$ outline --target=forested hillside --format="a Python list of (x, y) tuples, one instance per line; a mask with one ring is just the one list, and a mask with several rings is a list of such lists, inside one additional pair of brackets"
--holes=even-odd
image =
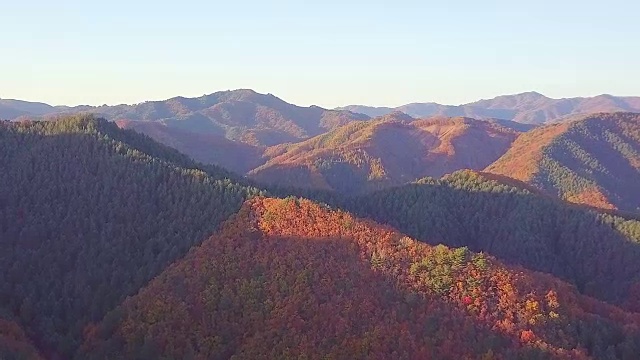
[(549, 126), (534, 130), (521, 136), (504, 156), (487, 168), (488, 172), (509, 176), (528, 183), (548, 193), (568, 201), (608, 209), (617, 209), (628, 212), (640, 213), (640, 114), (624, 113), (595, 114), (579, 118), (571, 123)]
[(75, 117), (52, 122), (22, 123), (0, 123), (0, 265), (0, 305), (17, 316), (17, 320), (49, 358), (68, 358), (78, 346), (86, 325), (99, 320), (127, 296), (134, 294), (151, 279), (218, 228), (219, 224), (239, 209), (244, 200), (258, 191), (228, 179), (229, 173), (211, 166), (204, 171), (185, 156), (132, 131), (121, 130), (113, 123), (88, 117)]
[(15, 321), (11, 320), (2, 314), (0, 314), (0, 359), (5, 360), (16, 360), (20, 359), (29, 360), (38, 360), (42, 359), (35, 346), (31, 342), (23, 330)]
[(349, 194), (405, 184), (426, 176), (440, 177), (444, 174), (467, 168), (481, 170), (504, 154), (519, 133), (496, 123), (465, 118), (440, 118), (416, 120), (402, 113), (395, 113), (378, 119), (353, 123), (300, 143), (279, 145), (266, 150), (265, 157), (270, 159), (267, 163), (251, 171), (250, 177), (265, 184), (333, 190)]
[[(251, 198), (267, 194), (219, 167), (202, 165), (144, 135), (89, 116), (78, 116), (50, 122), (0, 122), (0, 274), (0, 358), (54, 359), (117, 358), (299, 358), (497, 358), (634, 359), (639, 350), (640, 308), (640, 221), (595, 211), (548, 196), (535, 187), (501, 175), (461, 171), (437, 180), (427, 177), (415, 183), (352, 197), (333, 191), (269, 187), (271, 196), (303, 195), (342, 210), (336, 211), (308, 200)], [(462, 119), (431, 121), (381, 121), (382, 131), (373, 122), (325, 139), (324, 144), (377, 143), (380, 149), (394, 149), (385, 139), (392, 139), (397, 127), (416, 126), (412, 131), (428, 131), (445, 151), (462, 133), (496, 131), (495, 135), (516, 133), (491, 124)], [(453, 146), (456, 156), (475, 149)], [(344, 210), (373, 220), (359, 220)], [(415, 242), (388, 225), (420, 241)]]
[(255, 199), (247, 203), (238, 214), (226, 223), (222, 231), (195, 248), (183, 259), (171, 266), (137, 295), (128, 299), (99, 325), (89, 329), (80, 359), (122, 358), (241, 359), (452, 359), (633, 359), (640, 351), (639, 316), (577, 294), (574, 287), (543, 274), (505, 265), (491, 257), (461, 248), (433, 247), (413, 240), (391, 229), (304, 200)]
[(491, 175), (486, 176), (470, 171), (461, 171), (440, 180), (426, 178), (415, 184), (389, 189), (352, 199), (333, 198), (325, 195), (324, 200), (394, 227), (415, 238), (434, 244), (441, 243), (453, 247), (467, 246), (474, 251), (484, 251), (509, 263), (522, 265), (530, 269), (551, 273), (576, 285), (580, 292), (640, 311), (639, 293), (633, 289), (640, 289), (640, 222), (581, 208), (491, 179)]

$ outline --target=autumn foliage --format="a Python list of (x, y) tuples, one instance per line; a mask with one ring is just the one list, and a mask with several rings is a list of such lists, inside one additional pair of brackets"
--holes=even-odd
[(42, 358), (21, 327), (16, 322), (0, 317), (0, 359), (14, 359), (37, 360), (42, 359)]
[(545, 126), (526, 133), (520, 136), (503, 156), (487, 168), (486, 171), (524, 181), (550, 194), (571, 202), (609, 210), (618, 209), (627, 212), (640, 213), (640, 133), (640, 115), (633, 113), (596, 113), (582, 116), (564, 123)]
[(394, 113), (379, 118), (349, 124), (299, 143), (278, 145), (267, 149), (264, 155), (270, 160), (248, 173), (252, 178), (263, 183), (315, 189), (328, 189), (351, 194), (409, 183), (425, 176), (439, 177), (447, 173), (466, 168), (480, 170), (498, 159), (518, 136), (518, 132), (491, 122), (459, 117), (416, 120), (402, 113)]
[(88, 358), (104, 358), (267, 359), (477, 359), (552, 358), (581, 359), (606, 357), (628, 359), (639, 352), (638, 316), (578, 294), (575, 288), (550, 276), (504, 265), (492, 257), (462, 248), (453, 249), (423, 244), (391, 229), (306, 200), (257, 198), (249, 201), (225, 225), (221, 232), (190, 251), (184, 259), (172, 265), (137, 295), (127, 300), (88, 333), (80, 356)]

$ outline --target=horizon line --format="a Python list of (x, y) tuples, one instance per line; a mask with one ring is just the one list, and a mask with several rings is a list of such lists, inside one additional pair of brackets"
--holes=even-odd
[(0, 97), (0, 100), (25, 102), (35, 104), (41, 104), (53, 107), (65, 107), (72, 108), (85, 106), (96, 108), (105, 106), (109, 107), (122, 106), (135, 106), (147, 103), (156, 102), (164, 102), (169, 100), (181, 98), (186, 99), (195, 99), (199, 98), (227, 92), (250, 91), (256, 94), (264, 96), (273, 96), (291, 105), (302, 107), (320, 107), (328, 110), (343, 109), (347, 107), (366, 107), (384, 109), (394, 109), (405, 106), (411, 105), (430, 104), (455, 107), (469, 105), (477, 102), (496, 99), (502, 97), (525, 95), (529, 94), (534, 95), (538, 95), (541, 97), (552, 100), (581, 99), (592, 98), (604, 96), (623, 98), (640, 98), (640, 95), (615, 95), (608, 93), (602, 93), (590, 96), (583, 96), (561, 97), (556, 98), (548, 96), (540, 92), (533, 90), (515, 93), (509, 93), (487, 98), (482, 98), (469, 102), (457, 104), (448, 104), (431, 101), (414, 101), (394, 106), (359, 104), (355, 103), (332, 107), (326, 107), (315, 104), (304, 106), (288, 101), (270, 92), (265, 93), (254, 90), (250, 88), (237, 88), (233, 89), (220, 90), (198, 96), (188, 96), (178, 95), (167, 98), (149, 100), (145, 100), (140, 102), (132, 102), (94, 104), (78, 104), (74, 105), (62, 104), (52, 104), (42, 101)]

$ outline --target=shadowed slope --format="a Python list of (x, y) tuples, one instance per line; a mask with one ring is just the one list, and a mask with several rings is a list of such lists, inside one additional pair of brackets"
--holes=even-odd
[(158, 122), (146, 121), (134, 121), (118, 120), (116, 122), (120, 128), (131, 129), (149, 136), (155, 140), (188, 155), (195, 160), (207, 164), (212, 164), (220, 166), (239, 174), (243, 174), (261, 165), (266, 161), (262, 159), (263, 148), (229, 140), (222, 136), (213, 134), (201, 134), (180, 129), (170, 127)]
[(169, 264), (186, 253), (188, 249), (216, 229), (221, 222), (239, 209), (244, 200), (258, 191), (236, 183), (227, 171), (210, 166), (207, 173), (185, 156), (138, 133), (120, 129), (113, 123), (88, 117), (75, 117), (52, 122), (28, 123), (0, 123), (0, 241), (0, 304), (15, 315), (20, 324), (42, 349), (53, 358), (69, 358), (77, 348), (86, 324), (101, 318), (127, 296), (135, 293)]
[(635, 309), (640, 298), (630, 290), (640, 285), (640, 222), (571, 205), (550, 197), (542, 197), (531, 192), (492, 180), (474, 172), (462, 171), (440, 180), (424, 179), (415, 184), (383, 190), (353, 199), (337, 199), (336, 203), (356, 213), (390, 225), (418, 239), (434, 244), (443, 243), (449, 246), (467, 246), (474, 251), (485, 251), (507, 262), (524, 266), (530, 269), (551, 273), (576, 285), (581, 292), (617, 304), (626, 304)]

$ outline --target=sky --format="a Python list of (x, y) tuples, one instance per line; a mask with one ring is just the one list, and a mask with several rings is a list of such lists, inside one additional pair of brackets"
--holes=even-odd
[(291, 103), (332, 107), (354, 104), (396, 106), (412, 102), (465, 103), (498, 95), (534, 91), (553, 97), (591, 96), (604, 93), (625, 96), (640, 95), (640, 28), (637, 24), (640, 2), (628, 0), (574, 0), (498, 1), (494, 0), (386, 1), (281, 1), (208, 1), (120, 0), (102, 1), (0, 0), (0, 98), (14, 98), (60, 105), (137, 103), (147, 100), (160, 100), (178, 96), (192, 97), (227, 89), (250, 88), (263, 93), (272, 93)]

